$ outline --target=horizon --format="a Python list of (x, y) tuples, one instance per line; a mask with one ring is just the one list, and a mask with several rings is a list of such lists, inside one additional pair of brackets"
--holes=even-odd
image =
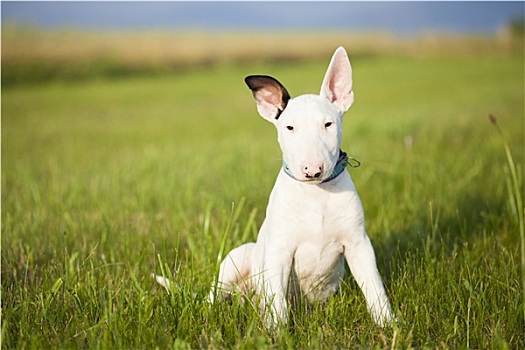
[(524, 17), (525, 2), (398, 2), (394, 1), (380, 2), (128, 2), (95, 2), (1, 1), (2, 27), (13, 24), (17, 25), (51, 29), (143, 30), (168, 29), (181, 30), (252, 30), (275, 31), (281, 30), (314, 31), (324, 30), (385, 31), (400, 35), (412, 35), (424, 32), (488, 34), (493, 34), (509, 25), (510, 21)]

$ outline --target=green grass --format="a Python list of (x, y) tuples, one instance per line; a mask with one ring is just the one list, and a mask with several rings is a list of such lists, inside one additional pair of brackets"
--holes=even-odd
[[(524, 137), (524, 57), (366, 58), (352, 59), (356, 102), (344, 119), (343, 149), (363, 164), (351, 172), (364, 204), (368, 231), (376, 251), (378, 265), (400, 324), (392, 329), (381, 330), (369, 319), (361, 292), (349, 275), (340, 292), (325, 305), (304, 306), (292, 311), (290, 326), (279, 334), (267, 334), (256, 309), (237, 300), (208, 307), (203, 299), (213, 278), (222, 241), (227, 250), (256, 237), (269, 194), (280, 165), (280, 154), (273, 127), (257, 115), (253, 100), (242, 79), (248, 74), (261, 73), (276, 76), (293, 95), (318, 91), (328, 60), (288, 64), (229, 65), (164, 76), (20, 86), (2, 90), (2, 348), (409, 348), (525, 348), (522, 253), (520, 249), (520, 219), (523, 208), (516, 205), (516, 193), (523, 193)], [(149, 277), (163, 271), (181, 286), (167, 293)], [(489, 113), (496, 115), (505, 141), (487, 120)], [(509, 152), (516, 167), (508, 165)]]

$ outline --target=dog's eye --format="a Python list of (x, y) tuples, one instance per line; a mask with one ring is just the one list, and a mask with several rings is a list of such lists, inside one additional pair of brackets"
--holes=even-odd
[(289, 125), (285, 127), (288, 129), (286, 130), (293, 131), (294, 129), (294, 127), (290, 125)]
[(326, 122), (324, 126), (326, 127), (324, 128), (328, 128), (334, 123), (330, 122)]

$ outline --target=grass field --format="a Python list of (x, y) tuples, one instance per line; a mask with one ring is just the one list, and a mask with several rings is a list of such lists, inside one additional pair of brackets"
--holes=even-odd
[[(522, 245), (523, 203), (516, 199), (523, 195), (524, 140), (524, 68), (522, 55), (459, 55), (415, 57), (380, 55), (352, 59), (352, 47), (347, 47), (353, 64), (356, 101), (344, 120), (343, 149), (362, 162), (361, 168), (350, 170), (367, 214), (367, 228), (375, 248), (379, 267), (399, 322), (393, 329), (378, 329), (369, 318), (361, 293), (350, 275), (345, 279), (341, 291), (326, 304), (292, 310), (290, 326), (278, 334), (267, 334), (256, 309), (237, 300), (209, 307), (203, 300), (216, 271), (222, 239), (227, 250), (255, 238), (264, 215), (267, 198), (280, 166), (280, 153), (272, 126), (257, 115), (253, 98), (243, 82), (244, 75), (260, 73), (273, 75), (286, 85), (292, 95), (318, 91), (330, 57), (292, 63), (223, 64), (189, 71), (162, 75), (21, 85), (2, 90), (2, 348), (412, 348), (525, 348), (524, 267)], [(151, 272), (164, 273), (181, 285), (168, 293), (150, 279)], [(489, 113), (495, 116), (504, 136), (488, 120)], [(507, 160), (505, 141), (516, 166)]]
[(112, 31), (45, 30), (41, 28), (33, 28), (6, 23), (2, 25), (2, 86), (9, 86), (53, 80), (77, 80), (94, 77), (121, 77), (131, 75), (164, 74), (220, 64), (243, 64), (257, 62), (290, 62), (308, 59), (327, 59), (338, 46), (352, 47), (352, 56), (402, 55), (411, 57), (485, 55), (498, 56), (512, 54), (523, 54), (523, 33), (515, 33), (510, 27), (490, 36), (423, 33), (416, 36), (399, 37), (385, 32), (351, 33), (347, 31), (307, 32), (207, 31)]

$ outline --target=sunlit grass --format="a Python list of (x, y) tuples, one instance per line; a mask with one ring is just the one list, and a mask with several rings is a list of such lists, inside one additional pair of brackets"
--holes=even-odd
[[(376, 58), (352, 57), (352, 48), (347, 46), (354, 69), (356, 103), (345, 117), (343, 149), (361, 161), (362, 167), (350, 171), (364, 204), (368, 231), (375, 246), (378, 264), (400, 324), (392, 329), (379, 330), (370, 319), (359, 290), (351, 276), (345, 279), (342, 290), (325, 305), (302, 306), (292, 312), (290, 327), (279, 334), (267, 334), (257, 310), (239, 300), (210, 307), (203, 301), (215, 271), (224, 236), (224, 251), (255, 238), (264, 215), (267, 199), (280, 165), (280, 155), (273, 127), (257, 115), (253, 99), (242, 81), (246, 74), (261, 73), (273, 75), (286, 85), (292, 95), (318, 91), (328, 60), (289, 64), (228, 65), (163, 76), (48, 84), (2, 90), (2, 345), (7, 348), (203, 348), (347, 348), (366, 347), (520, 348), (525, 346), (519, 222), (512, 193), (523, 190), (523, 57)], [(508, 187), (508, 162), (502, 140), (487, 121), (488, 113), (496, 115), (507, 140), (518, 180)], [(168, 293), (149, 276), (163, 271), (179, 285)]]

